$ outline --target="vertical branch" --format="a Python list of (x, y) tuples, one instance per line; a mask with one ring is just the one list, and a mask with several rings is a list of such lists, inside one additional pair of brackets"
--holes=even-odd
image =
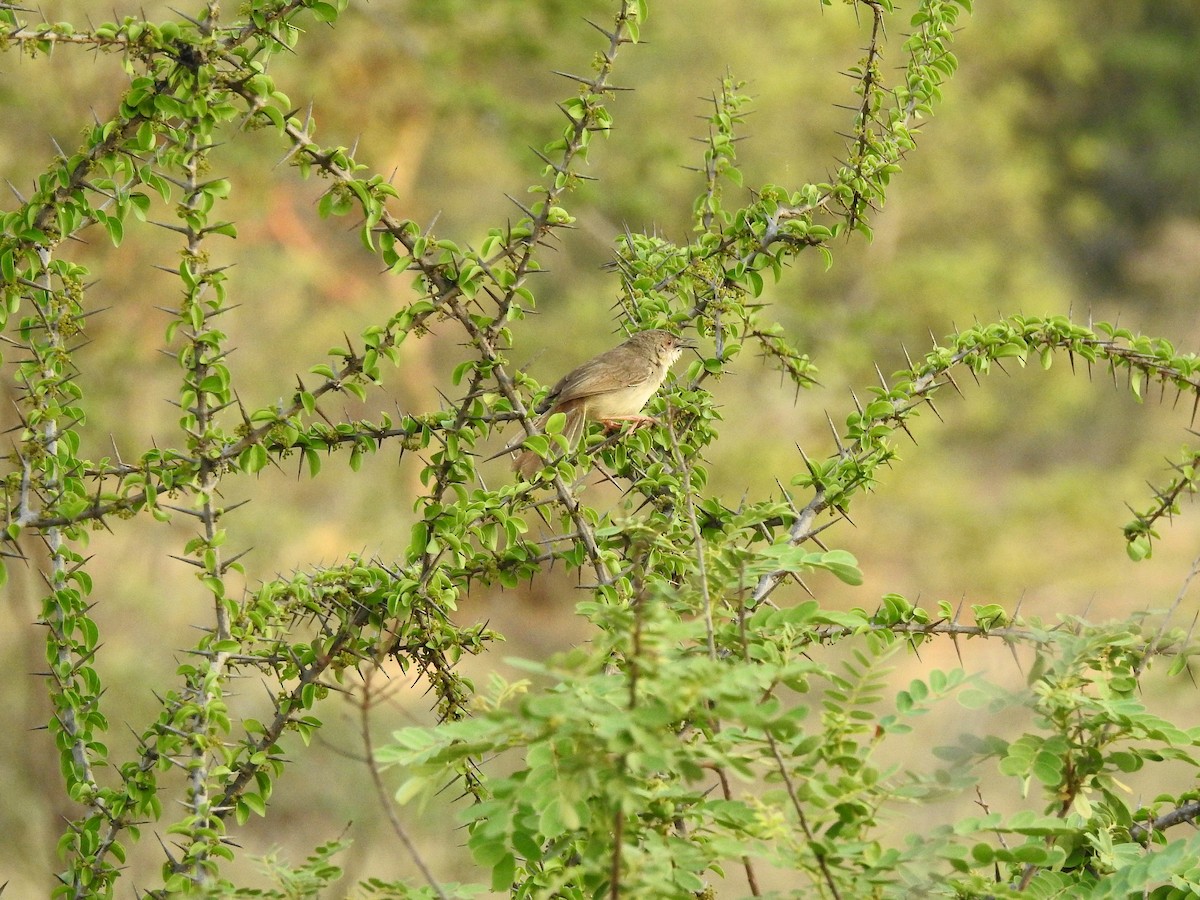
[[(627, 709), (631, 713), (636, 709), (638, 701), (638, 690), (642, 663), (644, 618), (648, 601), (648, 585), (645, 571), (646, 549), (639, 539), (631, 548), (630, 554), (633, 559), (632, 591), (633, 630), (628, 658), (628, 688)], [(623, 805), (618, 799), (613, 821), (609, 892), (610, 900), (619, 900), (621, 889), (621, 873), (623, 849), (625, 834), (625, 817)], [(616, 769), (618, 776), (624, 774), (627, 762), (626, 754), (622, 753), (616, 761)]]
[(809, 847), (815, 858), (822, 877), (832, 896), (837, 900), (841, 898), (836, 882), (826, 860), (826, 854), (816, 839), (807, 819), (803, 805), (774, 736), (768, 727), (764, 732), (778, 771), (784, 783), (786, 791)]
[[(864, 0), (872, 15), (872, 27), (866, 55), (859, 70), (855, 74), (857, 78), (856, 89), (861, 94), (861, 101), (854, 124), (855, 138), (850, 163), (856, 171), (862, 171), (878, 144), (873, 127), (876, 121), (883, 95), (879, 82), (879, 67), (882, 57), (882, 42), (884, 26), (884, 11), (881, 4), (872, 0)], [(853, 229), (860, 221), (871, 199), (858, 190), (853, 190), (851, 202), (847, 204), (847, 225)]]
[(498, 258), (507, 257), (511, 260), (511, 276), (500, 285), (502, 292), (497, 301), (498, 313), (487, 328), (488, 339), (494, 342), (507, 322), (509, 308), (521, 291), (527, 275), (539, 269), (535, 256), (538, 245), (554, 228), (569, 224), (572, 220), (559, 205), (567, 193), (576, 187), (584, 177), (576, 171), (586, 159), (593, 133), (606, 134), (611, 126), (611, 116), (603, 104), (616, 89), (610, 81), (619, 49), (623, 44), (636, 42), (639, 31), (640, 4), (633, 0), (622, 0), (611, 32), (597, 27), (608, 39), (608, 46), (597, 54), (594, 76), (589, 78), (561, 73), (580, 84), (579, 95), (558, 105), (568, 122), (559, 138), (549, 143), (538, 155), (545, 164), (543, 171), (546, 182), (529, 189), (540, 197), (531, 209), (523, 209), (529, 218), (517, 230), (510, 229)]
[[(213, 334), (206, 326), (214, 311), (204, 309), (207, 272), (200, 271), (183, 304), (194, 325), (185, 354), (191, 361), (184, 384), (184, 397), (194, 404), (185, 408), (195, 423), (189, 430), (191, 447), (198, 462), (196, 492), (200, 506), (196, 514), (204, 532), (201, 540), (188, 542), (202, 577), (214, 595), (214, 635), (218, 641), (229, 639), (229, 619), (221, 588), (220, 548), (216, 541), (219, 512), (214, 502), (219, 482), (218, 468), (212, 457), (212, 408), (206, 382), (213, 364), (215, 348), (205, 341)], [(207, 883), (209, 850), (201, 834), (217, 832), (219, 826), (213, 814), (209, 780), (211, 776), (208, 758), (210, 740), (214, 726), (210, 712), (223, 695), (225, 653), (218, 653), (197, 669), (188, 690), (195, 695), (196, 712), (189, 724), (191, 759), (187, 765), (192, 844), (180, 869), (189, 873), (195, 884)], [(201, 198), (198, 173), (202, 156), (195, 131), (189, 131), (184, 149), (185, 182), (183, 207), (187, 242), (185, 259), (202, 267), (202, 235), (195, 223)]]
[(694, 206), (694, 215), (701, 230), (709, 232), (715, 225), (722, 228), (725, 224), (721, 208), (721, 177), (729, 178), (732, 184), (741, 184), (741, 173), (736, 167), (736, 140), (734, 126), (744, 121), (743, 108), (747, 98), (738, 94), (742, 84), (727, 74), (722, 80), (720, 93), (712, 96), (713, 112), (708, 118), (708, 132), (706, 138), (696, 138), (704, 144), (703, 167), (694, 169), (704, 175), (705, 187)]
[[(680, 449), (673, 421), (668, 417), (668, 434), (675, 463), (682, 473), (683, 499), (696, 557), (696, 571), (700, 589), (709, 659), (714, 662), (718, 659), (715, 637), (715, 631), (706, 558), (706, 546), (699, 526), (693, 494), (691, 466)], [(751, 856), (742, 854), (741, 861), (752, 896), (762, 896)], [(725, 767), (715, 766), (723, 797), (728, 801), (733, 801), (733, 793)], [(715, 733), (721, 730), (721, 721), (715, 715), (710, 717), (710, 726)]]
[(366, 761), (377, 797), (393, 830), (432, 891), (441, 900), (447, 900), (447, 895), (419, 853), (414, 843), (396, 814), (395, 806), (385, 786), (376, 758), (370, 727), (370, 713), (378, 701), (373, 689), (374, 678), (379, 672), (378, 667), (372, 667), (364, 674), (361, 700), (358, 704), (360, 716), (359, 725)]
[[(72, 674), (79, 659), (76, 646), (69, 633), (72, 610), (62, 605), (63, 592), (67, 587), (67, 548), (62, 526), (53, 525), (43, 530), (42, 537), (48, 552), (49, 570), (45, 575), (51, 595), (45, 614), (54, 656), (53, 673), (60, 690), (60, 699), (65, 699), (71, 688)], [(51, 253), (47, 247), (39, 245), (36, 249), (41, 268), (35, 298), (42, 301), (38, 311), (44, 338), (39, 348), (31, 340), (30, 349), (35, 353), (40, 384), (50, 385), (65, 374), (59, 363), (70, 358), (61, 326), (71, 312), (66, 297), (54, 290), (50, 272)], [(24, 484), (30, 487), (36, 485), (38, 492), (52, 504), (63, 492), (62, 474), (58, 465), (61, 421), (54, 415), (53, 394), (35, 390), (28, 392), (31, 398), (44, 397), (45, 403), (35, 421), (33, 445), (39, 449), (36, 480), (32, 475), (34, 467), (26, 466)], [(93, 787), (96, 783), (88, 752), (78, 706), (70, 704), (60, 704), (56, 713), (63, 729), (71, 737), (68, 746), (75, 777)], [(26, 502), (31, 496), (25, 488)]]
[[(191, 508), (175, 508), (198, 519), (202, 533), (185, 544), (187, 559), (197, 570), (198, 579), (212, 596), (214, 623), (211, 633), (200, 643), (204, 661), (185, 670), (184, 703), (192, 712), (186, 721), (178, 764), (187, 772), (187, 819), (175, 829), (184, 836), (185, 851), (181, 859), (171, 861), (172, 872), (203, 888), (215, 882), (224, 821), (214, 799), (223, 796), (213, 764), (229, 756), (221, 737), (229, 729), (225, 700), (232, 638), (230, 615), (231, 602), (225, 595), (226, 564), (221, 556), (224, 537), (219, 489), (225, 465), (221, 452), (229, 441), (216, 417), (233, 399), (226, 365), (225, 334), (213, 326), (214, 320), (227, 310), (224, 272), (210, 265), (205, 239), (210, 232), (231, 233), (229, 224), (209, 221), (214, 202), (229, 190), (221, 180), (204, 181), (216, 118), (213, 98), (204, 96), (205, 88), (198, 74), (182, 66), (176, 72), (196, 98), (192, 113), (168, 129), (165, 139), (173, 144), (163, 160), (178, 169), (183, 196), (178, 208), (181, 226), (165, 226), (181, 234), (185, 242), (179, 270), (185, 289), (178, 319), (171, 328), (185, 336), (177, 357), (184, 371), (179, 404), (183, 414), (180, 422), (194, 466), (193, 490), (196, 500)], [(218, 7), (211, 3), (200, 32), (210, 34)]]
[[(185, 265), (196, 266), (183, 306), (183, 313), (192, 328), (181, 357), (188, 365), (182, 393), (185, 417), (182, 423), (197, 463), (196, 492), (199, 508), (196, 514), (203, 530), (203, 540), (189, 547), (206, 579), (220, 579), (223, 574), (218, 524), (222, 514), (216, 502), (221, 470), (220, 453), (221, 447), (214, 415), (220, 410), (214, 405), (228, 402), (228, 392), (219, 387), (228, 380), (221, 361), (225, 355), (220, 343), (224, 334), (212, 328), (210, 322), (224, 311), (221, 273), (205, 267), (202, 203), (206, 200), (198, 175), (205, 156), (195, 131), (189, 130), (185, 139), (183, 164), (185, 177), (182, 211), (186, 240)], [(229, 612), (222, 592), (214, 581), (205, 581), (214, 593), (214, 635), (219, 642), (230, 638)]]
[[(105, 761), (106, 751), (97, 736), (108, 724), (99, 706), (103, 686), (93, 664), (100, 637), (85, 597), (92, 583), (83, 568), (85, 560), (73, 546), (85, 537), (80, 521), (67, 510), (79, 509), (87, 494), (81, 476), (84, 465), (76, 456), (78, 437), (74, 428), (85, 421), (73, 365), (72, 340), (80, 336), (83, 267), (53, 258), (49, 246), (38, 244), (35, 248), (36, 269), (26, 281), (32, 313), (21, 326), (30, 359), (21, 365), (17, 376), (23, 387), (20, 403), (24, 428), (16, 453), (22, 474), (15, 512), (8, 534), (26, 528), (37, 531), (47, 549), (48, 561), (44, 575), (48, 589), (43, 605), (42, 622), (46, 625), (54, 721), (50, 729), (56, 734), (68, 796), (86, 806), (87, 813), (69, 824), (59, 850), (67, 858), (68, 872), (62, 876), (64, 897), (90, 898), (107, 889), (120, 873), (107, 857), (124, 852), (116, 840), (139, 811), (123, 788), (103, 787), (96, 774), (97, 762)], [(88, 208), (86, 199), (76, 199), (80, 207)]]
[[(823, 879), (835, 900), (840, 900), (840, 893), (833, 875), (826, 861), (824, 852), (819, 847), (806, 815), (803, 804), (796, 790), (794, 782), (768, 723), (764, 728), (764, 733), (790, 802), (797, 815), (797, 819), (805, 836), (808, 846), (815, 858)], [(750, 663), (749, 642), (746, 632), (746, 609), (743, 603), (738, 609), (738, 623), (743, 662)]]
[(23, 345), (31, 357), (20, 366), (22, 431), (16, 454), (22, 471), (15, 520), (9, 528), (10, 536), (26, 526), (35, 527), (49, 554), (44, 577), (48, 588), (40, 620), (47, 628), (50, 694), (54, 717), (50, 730), (55, 734), (68, 796), (88, 807), (84, 821), (73, 823), (60, 849), (67, 856), (70, 874), (65, 877), (67, 894), (80, 899), (115, 876), (113, 869), (102, 862), (106, 847), (99, 849), (82, 839), (84, 830), (113, 819), (111, 796), (96, 779), (95, 764), (103, 746), (96, 739), (107, 723), (99, 708), (102, 685), (92, 663), (98, 644), (98, 632), (85, 597), (91, 582), (80, 570), (85, 560), (72, 545), (84, 538), (81, 528), (68, 522), (37, 525), (38, 520), (55, 517), (78, 500), (82, 487), (75, 451), (79, 443), (73, 428), (85, 418), (77, 405), (82, 393), (75, 382), (70, 338), (79, 333), (81, 285), (76, 267), (53, 260), (49, 245), (35, 245), (32, 277), (25, 282), (32, 313), (22, 324)]

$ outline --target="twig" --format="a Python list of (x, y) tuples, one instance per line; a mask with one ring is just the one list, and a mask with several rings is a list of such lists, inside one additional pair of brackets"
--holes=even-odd
[(358, 706), (360, 714), (360, 733), (364, 749), (365, 759), (379, 803), (384, 811), (393, 830), (429, 886), (441, 900), (448, 900), (447, 895), (425, 862), (396, 814), (395, 805), (385, 785), (375, 757), (370, 728), (370, 712), (373, 707), (372, 683), (379, 670), (374, 666), (363, 676), (362, 699)]

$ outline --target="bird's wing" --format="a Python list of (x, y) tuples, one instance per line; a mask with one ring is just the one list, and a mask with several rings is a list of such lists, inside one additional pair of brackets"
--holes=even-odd
[(599, 355), (568, 373), (552, 388), (548, 400), (556, 405), (625, 388), (642, 383), (652, 376), (655, 366), (650, 359), (622, 345)]

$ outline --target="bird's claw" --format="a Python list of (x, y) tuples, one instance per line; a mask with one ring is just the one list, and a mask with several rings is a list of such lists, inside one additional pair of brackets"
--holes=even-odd
[(654, 416), (632, 415), (627, 416), (616, 416), (600, 420), (601, 424), (606, 432), (610, 432), (618, 430), (626, 423), (632, 424), (634, 430), (647, 425), (658, 424), (658, 420)]

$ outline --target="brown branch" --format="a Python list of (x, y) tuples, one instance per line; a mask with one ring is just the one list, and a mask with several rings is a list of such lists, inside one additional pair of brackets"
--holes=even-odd
[(1200, 801), (1192, 801), (1178, 807), (1170, 812), (1157, 817), (1144, 825), (1135, 825), (1130, 830), (1130, 838), (1139, 843), (1145, 844), (1149, 842), (1154, 834), (1165, 830), (1176, 825), (1193, 822), (1200, 818)]
[(362, 698), (358, 705), (360, 713), (360, 734), (363, 744), (366, 762), (378, 800), (388, 819), (389, 823), (428, 885), (441, 900), (447, 900), (447, 895), (425, 862), (400, 821), (376, 760), (370, 726), (370, 712), (375, 703), (372, 688), (373, 679), (379, 670), (374, 667), (363, 676)]

